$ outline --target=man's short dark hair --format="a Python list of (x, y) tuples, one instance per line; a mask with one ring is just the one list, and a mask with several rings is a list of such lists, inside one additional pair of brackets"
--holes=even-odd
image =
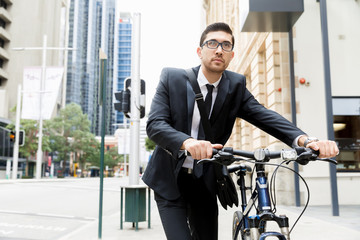
[(232, 33), (232, 31), (229, 25), (225, 23), (221, 22), (218, 22), (211, 24), (207, 26), (205, 30), (203, 32), (200, 39), (200, 46), (202, 46), (207, 35), (210, 32), (222, 31), (227, 33), (231, 34), (232, 38), (232, 43), (234, 46), (234, 37)]

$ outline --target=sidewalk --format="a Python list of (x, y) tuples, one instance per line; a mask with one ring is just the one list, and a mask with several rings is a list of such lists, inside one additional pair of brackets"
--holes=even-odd
[[(340, 217), (332, 217), (331, 206), (319, 206), (317, 207), (309, 207), (292, 232), (291, 237), (292, 240), (311, 240), (315, 239), (338, 240), (360, 240), (360, 206), (340, 206)], [(152, 195), (151, 210), (151, 229), (147, 228), (147, 222), (139, 222), (139, 231), (135, 231), (132, 227), (132, 223), (124, 222), (123, 226), (123, 230), (120, 230), (120, 211), (110, 216), (103, 219), (102, 226), (102, 239), (107, 240), (123, 239), (130, 240), (166, 240), (161, 224), (157, 208)], [(75, 233), (59, 238), (62, 240), (94, 240), (98, 239), (98, 222), (95, 221), (79, 229)], [(231, 227), (234, 208), (227, 211), (219, 207), (220, 211), (219, 218), (219, 240), (231, 239)], [(303, 208), (284, 206), (277, 206), (278, 211), (277, 214), (284, 214), (288, 216), (290, 220), (290, 227), (295, 222)], [(268, 227), (272, 226), (271, 222)], [(274, 231), (278, 231), (275, 227)]]

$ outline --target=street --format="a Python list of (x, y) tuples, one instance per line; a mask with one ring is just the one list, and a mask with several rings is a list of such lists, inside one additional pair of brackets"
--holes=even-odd
[[(4, 180), (0, 181), (0, 190), (1, 194), (0, 203), (0, 240), (28, 240), (32, 239), (41, 240), (68, 240), (78, 239), (83, 240), (98, 239), (99, 192), (99, 188), (100, 182), (99, 178), (68, 178), (62, 179), (54, 178), (56, 179), (26, 180)], [(134, 230), (132, 223), (126, 222), (123, 223), (123, 230), (120, 230), (120, 186), (125, 185), (129, 183), (129, 179), (127, 178), (104, 178), (103, 213), (102, 239), (150, 239), (165, 240), (165, 236), (152, 194), (151, 199), (151, 229), (147, 229), (147, 222), (139, 222), (139, 232)], [(219, 223), (219, 235), (225, 237), (221, 239), (230, 239), (231, 233), (231, 229), (232, 211), (228, 211), (220, 210), (223, 216)]]
[[(55, 179), (0, 180), (0, 240), (98, 240), (99, 188), (100, 182), (99, 178), (73, 178)], [(120, 231), (120, 186), (128, 184), (129, 180), (126, 176), (125, 178), (104, 178), (103, 216), (102, 227), (102, 239), (111, 240), (123, 239), (130, 240), (143, 240), (147, 239), (166, 240), (155, 202), (151, 195), (151, 228), (148, 229), (148, 222), (140, 222), (138, 231), (134, 230), (131, 222), (124, 222), (123, 229)], [(310, 206), (292, 233), (292, 239), (327, 239), (336, 240), (341, 239), (358, 240), (360, 236), (359, 206), (340, 206), (340, 217), (331, 216), (331, 206)], [(219, 240), (231, 239), (231, 225), (233, 213), (237, 208), (230, 208), (227, 212), (219, 206)], [(286, 214), (289, 218), (291, 227), (303, 208), (287, 206), (278, 206), (280, 214)]]
[[(0, 239), (58, 239), (73, 232), (85, 225), (91, 222), (97, 221), (99, 213), (99, 178), (73, 178), (71, 179), (60, 179), (37, 181), (28, 180), (28, 181), (8, 182), (10, 183), (3, 182), (0, 185), (1, 198), (0, 196)], [(103, 216), (105, 217), (119, 211), (120, 201), (120, 195), (119, 187), (122, 181), (126, 181), (121, 178), (104, 178)]]

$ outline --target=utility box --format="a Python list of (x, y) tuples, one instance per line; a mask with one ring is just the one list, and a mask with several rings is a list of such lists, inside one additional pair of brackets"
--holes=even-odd
[(289, 32), (295, 23), (304, 11), (304, 5), (303, 0), (240, 0), (239, 4), (240, 14), (240, 28), (242, 32)]
[[(150, 188), (144, 185), (136, 185), (132, 186), (121, 186), (120, 193), (120, 206), (120, 229), (123, 229), (123, 218), (125, 222), (132, 222), (135, 230), (138, 230), (138, 223), (141, 222), (146, 221), (146, 195), (148, 195), (148, 228), (150, 228)], [(124, 200), (124, 188), (125, 190), (125, 214), (123, 213), (124, 203), (123, 198)], [(145, 193), (148, 188), (148, 194)]]

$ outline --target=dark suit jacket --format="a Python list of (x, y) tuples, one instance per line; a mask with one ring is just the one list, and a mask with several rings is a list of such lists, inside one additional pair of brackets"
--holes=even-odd
[[(143, 176), (143, 181), (158, 194), (166, 199), (171, 200), (177, 199), (180, 195), (177, 184), (177, 177), (180, 169), (184, 161), (184, 157), (179, 157), (182, 144), (186, 139), (190, 138), (192, 118), (195, 96), (184, 69), (164, 68), (161, 74), (160, 81), (155, 95), (153, 99), (147, 124), (147, 134), (157, 145)], [(232, 128), (237, 117), (247, 121), (282, 141), (290, 146), (296, 137), (305, 133), (277, 113), (263, 107), (246, 88), (246, 81), (244, 76), (230, 71), (225, 71), (218, 87), (218, 92), (210, 119), (212, 134), (215, 139), (215, 143), (225, 144), (232, 133)], [(208, 170), (204, 175), (205, 182), (211, 192), (215, 195), (215, 179), (213, 171)], [(199, 66), (193, 69), (197, 77)]]

